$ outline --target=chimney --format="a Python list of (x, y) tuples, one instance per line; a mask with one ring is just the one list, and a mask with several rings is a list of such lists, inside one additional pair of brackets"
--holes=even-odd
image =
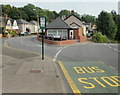
[(71, 10), (71, 14), (74, 14), (74, 10)]

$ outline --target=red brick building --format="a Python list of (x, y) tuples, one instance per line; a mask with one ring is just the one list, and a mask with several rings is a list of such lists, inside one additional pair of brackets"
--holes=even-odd
[(84, 36), (83, 31), (82, 24), (83, 26), (82, 20), (73, 14), (68, 17), (64, 19), (63, 19), (59, 17), (52, 22), (47, 25), (46, 28), (45, 35), (46, 39), (52, 40), (55, 41), (55, 40), (62, 41), (68, 41), (69, 39), (69, 42), (74, 40), (77, 40), (73, 42), (75, 42), (79, 40), (81, 42), (86, 42), (86, 36)]

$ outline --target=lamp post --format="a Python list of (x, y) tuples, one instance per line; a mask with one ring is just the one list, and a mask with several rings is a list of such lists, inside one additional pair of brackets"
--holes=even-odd
[(34, 8), (36, 9), (32, 9), (36, 11), (37, 15), (37, 30), (39, 34), (39, 28), (40, 30), (39, 25), (39, 11), (38, 13), (37, 8)]

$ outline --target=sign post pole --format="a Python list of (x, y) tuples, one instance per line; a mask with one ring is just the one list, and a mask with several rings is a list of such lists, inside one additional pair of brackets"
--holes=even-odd
[(44, 60), (44, 32), (42, 28), (42, 60)]
[(42, 60), (44, 60), (44, 30), (46, 26), (46, 18), (45, 17), (41, 17), (40, 20), (40, 27), (42, 31)]

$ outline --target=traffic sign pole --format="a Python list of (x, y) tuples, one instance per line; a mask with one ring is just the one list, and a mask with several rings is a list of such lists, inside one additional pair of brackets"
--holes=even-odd
[(44, 33), (42, 28), (42, 60), (44, 60)]
[(45, 17), (41, 17), (40, 20), (40, 27), (42, 31), (42, 60), (44, 60), (44, 31), (43, 30), (45, 29), (46, 25), (46, 18)]

